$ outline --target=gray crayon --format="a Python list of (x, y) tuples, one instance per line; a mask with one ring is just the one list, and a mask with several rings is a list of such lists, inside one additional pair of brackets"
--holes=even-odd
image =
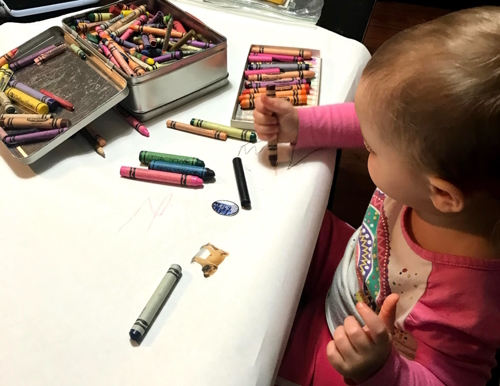
[(176, 264), (172, 264), (155, 291), (129, 332), (130, 339), (136, 342), (141, 342), (161, 309), (178, 281), (182, 275), (182, 268)]

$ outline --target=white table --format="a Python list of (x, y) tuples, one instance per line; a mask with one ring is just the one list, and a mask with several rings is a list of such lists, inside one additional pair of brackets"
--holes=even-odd
[[(0, 146), (0, 295), (0, 385), (204, 385), (217, 386), (270, 385), (273, 381), (287, 340), (323, 216), (334, 171), (335, 151), (316, 151), (291, 169), (287, 160), (276, 169), (269, 168), (264, 151), (258, 156), (252, 146), (230, 139), (225, 143), (164, 128), (167, 117), (186, 123), (193, 117), (228, 124), (249, 44), (253, 43), (318, 48), (323, 54), (321, 104), (353, 100), (355, 86), (370, 55), (362, 45), (319, 28), (249, 18), (188, 3), (178, 4), (228, 38), (230, 86), (147, 123), (152, 137), (144, 139), (111, 111), (92, 123), (108, 141), (105, 160), (99, 157), (80, 136), (72, 138), (30, 167), (19, 164)], [(198, 190), (121, 179), (118, 172), (121, 165), (137, 166), (140, 149), (200, 157), (217, 173), (217, 181)], [(183, 277), (140, 347), (134, 347), (127, 337), (130, 328), (172, 262), (183, 266)], [(254, 207), (233, 217), (222, 217), (211, 209), (212, 202), (223, 198), (239, 203), (231, 159), (241, 154)], [(6, 24), (0, 27), (0, 53), (12, 48), (13, 39), (27, 40), (50, 26), (60, 24), (60, 18), (26, 25)], [(215, 275), (205, 280), (200, 265), (189, 263), (200, 246), (209, 242), (230, 253)], [(296, 152), (291, 163), (295, 163), (311, 151)], [(254, 28), (250, 34), (243, 27), (251, 23)], [(279, 159), (290, 159), (286, 150)], [(260, 150), (266, 143), (258, 143), (255, 149)]]

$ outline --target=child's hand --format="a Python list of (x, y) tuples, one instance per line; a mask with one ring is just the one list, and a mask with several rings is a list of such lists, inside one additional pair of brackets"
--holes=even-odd
[(394, 328), (396, 306), (400, 296), (396, 294), (391, 294), (386, 298), (378, 315), (363, 303), (358, 303), (356, 307), (361, 317), (365, 321), (365, 326), (361, 327), (357, 320), (352, 316), (346, 317), (344, 325), (336, 328), (334, 334), (334, 340), (327, 345), (327, 355), (330, 362), (339, 373), (345, 377), (360, 383), (368, 379), (383, 367), (390, 354), (392, 347), (392, 335)]
[(270, 141), (278, 138), (280, 143), (294, 143), (297, 141), (299, 126), (299, 120), (297, 111), (291, 103), (285, 100), (278, 98), (271, 98), (264, 94), (262, 97), (256, 99), (255, 105), (255, 109), (253, 113), (254, 119), (254, 127), (259, 138), (263, 140)]

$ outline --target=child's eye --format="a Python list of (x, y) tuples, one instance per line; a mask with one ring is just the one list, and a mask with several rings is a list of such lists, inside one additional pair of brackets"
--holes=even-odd
[(366, 149), (369, 153), (373, 153), (373, 151), (370, 147), (365, 141), (364, 144)]

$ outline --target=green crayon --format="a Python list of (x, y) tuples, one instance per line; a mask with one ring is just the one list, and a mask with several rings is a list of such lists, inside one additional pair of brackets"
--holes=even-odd
[(243, 140), (254, 143), (258, 140), (255, 132), (248, 130), (244, 130), (237, 128), (230, 127), (193, 118), (189, 123), (193, 126), (199, 127), (207, 129), (216, 130), (224, 132), (230, 137)]
[(185, 156), (169, 154), (155, 152), (145, 151), (141, 151), (139, 155), (139, 161), (144, 164), (148, 164), (153, 160), (157, 161), (161, 161), (170, 162), (181, 164), (204, 167), (205, 163), (201, 160), (197, 158)]
[(163, 24), (166, 25), (167, 25), (167, 24), (169, 21), (171, 17), (171, 15), (169, 14), (167, 15), (165, 15), (163, 19)]

